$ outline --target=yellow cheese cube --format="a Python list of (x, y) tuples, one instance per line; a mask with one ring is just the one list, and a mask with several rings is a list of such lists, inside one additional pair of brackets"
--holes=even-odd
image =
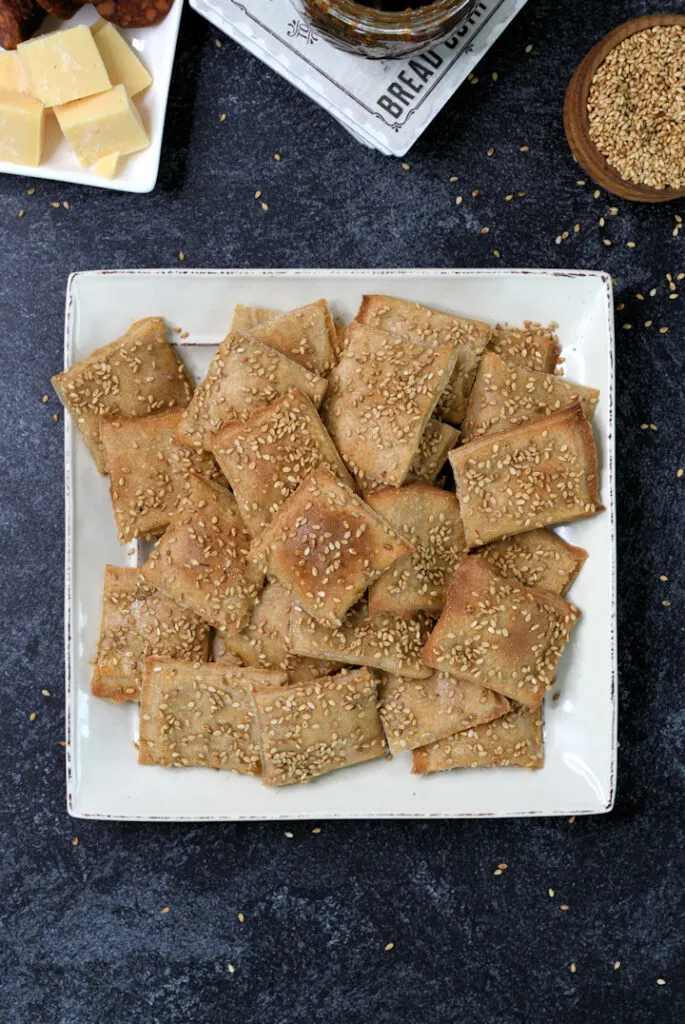
[(61, 129), (82, 163), (88, 165), (115, 152), (125, 155), (144, 149), (149, 145), (149, 140), (137, 109), (128, 96), (122, 84), (100, 94), (56, 107), (54, 111)]
[(123, 84), (131, 98), (148, 87), (152, 82), (151, 75), (113, 24), (101, 19), (90, 28), (110, 79), (112, 86)]
[(29, 82), (30, 92), (46, 106), (56, 106), (101, 92), (109, 88), (111, 84), (105, 66), (92, 36), (87, 26), (79, 25), (69, 29), (46, 34), (20, 44), (16, 49)]
[(16, 92), (0, 89), (0, 160), (33, 166), (38, 166), (41, 160), (44, 134), (44, 108), (40, 102), (32, 97)]
[(102, 157), (94, 163), (91, 169), (96, 174), (107, 179), (113, 179), (116, 173), (118, 161), (120, 155), (118, 151)]
[(25, 75), (16, 51), (6, 51), (0, 50), (0, 89), (24, 93), (28, 93), (28, 82)]

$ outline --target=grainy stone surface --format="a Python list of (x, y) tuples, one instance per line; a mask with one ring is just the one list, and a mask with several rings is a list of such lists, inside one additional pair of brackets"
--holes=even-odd
[[(685, 235), (673, 238), (674, 214), (685, 214), (685, 205), (633, 206), (575, 183), (583, 177), (568, 153), (561, 127), (562, 92), (573, 68), (598, 37), (627, 18), (650, 11), (647, 2), (532, 0), (478, 69), (479, 83), (462, 87), (407, 158), (410, 167), (363, 149), (323, 112), (228, 40), (217, 50), (214, 29), (186, 10), (172, 86), (159, 186), (147, 197), (7, 177), (0, 178), (0, 342), (2, 349), (0, 462), (3, 569), (0, 579), (1, 764), (0, 1019), (4, 1024), (209, 1024), (216, 1022), (387, 1024), (546, 1024), (550, 1021), (667, 1024), (682, 1013), (683, 915), (683, 544), (685, 467), (683, 297), (669, 302), (665, 274), (685, 271)], [(606, 268), (617, 280), (618, 453), (621, 714), (618, 800), (612, 815), (588, 819), (324, 824), (320, 835), (297, 823), (289, 840), (281, 824), (170, 827), (77, 822), (66, 816), (63, 771), (62, 555), (63, 551), (62, 431), (47, 380), (61, 365), (64, 291), (68, 271), (103, 267), (174, 266), (182, 248), (186, 266), (494, 266), (497, 247), (501, 266)], [(582, 230), (557, 246), (555, 238), (576, 223)], [(510, 866), (499, 878), (492, 871), (501, 860)], [(268, 214), (252, 197), (261, 188)]]

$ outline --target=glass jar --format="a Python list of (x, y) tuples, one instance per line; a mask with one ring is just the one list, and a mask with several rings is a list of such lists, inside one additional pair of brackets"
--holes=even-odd
[(300, 9), (318, 33), (342, 49), (373, 59), (397, 58), (430, 47), (436, 40), (453, 31), (472, 11), (478, 0), (404, 0), (359, 0), (298, 0)]

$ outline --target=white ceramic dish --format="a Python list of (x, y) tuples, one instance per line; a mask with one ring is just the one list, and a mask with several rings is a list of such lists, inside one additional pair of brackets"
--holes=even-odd
[(202, 820), (508, 816), (600, 813), (611, 809), (614, 800), (616, 741), (616, 659), (613, 336), (611, 279), (604, 273), (524, 270), (284, 271), (141, 270), (76, 273), (69, 280), (66, 305), (65, 362), (67, 366), (119, 335), (140, 317), (158, 313), (189, 336), (172, 335), (191, 371), (202, 377), (216, 346), (228, 330), (235, 302), (286, 309), (324, 296), (342, 317), (352, 317), (364, 292), (380, 292), (418, 300), (491, 322), (558, 321), (567, 377), (602, 389), (594, 423), (601, 463), (601, 493), (607, 511), (591, 519), (563, 527), (559, 533), (591, 555), (569, 594), (584, 614), (562, 659), (557, 680), (558, 701), (545, 701), (545, 768), (535, 773), (516, 768), (462, 770), (421, 777), (410, 775), (410, 754), (333, 773), (306, 786), (268, 789), (252, 778), (202, 769), (174, 770), (137, 765), (135, 746), (138, 729), (138, 706), (114, 705), (90, 696), (89, 681), (99, 626), (102, 579), (105, 563), (136, 565), (139, 551), (118, 545), (105, 477), (98, 476), (91, 458), (68, 416), (65, 420), (66, 527), (66, 694), (68, 811), (75, 817), (144, 820)]
[[(152, 191), (157, 179), (171, 73), (173, 64), (183, 4), (182, 0), (175, 0), (167, 17), (156, 26), (139, 30), (119, 30), (146, 66), (153, 78), (152, 86), (134, 99), (150, 137), (148, 149), (121, 159), (116, 177), (111, 180), (100, 177), (91, 170), (82, 166), (61, 133), (53, 113), (47, 114), (44, 159), (40, 166), (33, 167), (0, 160), (0, 172), (81, 184), (122, 191), (144, 193)], [(68, 23), (52, 17), (47, 17), (36, 35), (78, 24), (91, 24), (98, 19), (94, 6), (83, 7)]]

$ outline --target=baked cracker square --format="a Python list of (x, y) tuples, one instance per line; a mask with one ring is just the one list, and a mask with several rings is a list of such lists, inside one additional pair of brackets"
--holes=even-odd
[(212, 437), (212, 450), (232, 489), (245, 524), (253, 536), (258, 536), (267, 526), (280, 506), (318, 466), (325, 465), (350, 487), (355, 485), (310, 399), (302, 392), (292, 391), (257, 412), (245, 422), (229, 424)]
[(206, 662), (209, 656), (210, 626), (200, 618), (143, 581), (138, 569), (106, 565), (104, 577), (101, 626), (90, 689), (94, 696), (120, 702), (139, 700), (144, 658), (150, 656), (168, 657), (195, 664)]
[(148, 658), (145, 662), (142, 686), (138, 760), (140, 764), (170, 767), (206, 767), (259, 776), (261, 769), (260, 750), (256, 718), (252, 697), (252, 687), (258, 684), (276, 687), (286, 685), (285, 675), (277, 672), (270, 673), (222, 664), (191, 665), (177, 660)]
[(477, 549), (478, 555), (485, 558), (501, 576), (515, 579), (526, 586), (544, 589), (563, 595), (576, 578), (588, 556), (586, 550), (569, 544), (550, 529), (538, 529), (512, 536)]
[(106, 474), (105, 457), (100, 436), (101, 416), (106, 414), (130, 417), (145, 416), (168, 409), (188, 406), (193, 392), (193, 384), (186, 369), (167, 340), (166, 324), (161, 317), (151, 317), (135, 322), (124, 335), (107, 345), (95, 350), (88, 356), (52, 379), (53, 386), (64, 406), (68, 410), (95, 460), (98, 472)]
[(456, 568), (469, 551), (466, 547), (458, 500), (453, 494), (424, 483), (412, 483), (399, 488), (386, 487), (367, 496), (367, 503), (392, 526), (414, 549), (396, 562), (371, 586), (369, 593), (369, 610), (371, 617), (383, 612), (407, 618), (421, 610), (437, 618), (443, 609), (447, 587)]
[(307, 782), (331, 771), (380, 757), (386, 752), (386, 744), (377, 709), (377, 678), (367, 668), (356, 671), (345, 671), (309, 682), (294, 684), (286, 688), (264, 689), (256, 686), (253, 694), (259, 726), (262, 756), (262, 780), (265, 785), (276, 786)]
[(513, 710), (501, 717), (484, 724), (471, 727), (428, 745), (412, 750), (413, 773), (422, 774), (458, 768), (499, 767), (516, 766), (532, 769), (541, 769), (544, 763), (542, 706), (531, 708), (515, 704)]
[(269, 526), (252, 545), (250, 557), (264, 572), (288, 589), (299, 603), (316, 619), (332, 625), (340, 625), (346, 613), (381, 573), (412, 548), (388, 524), (325, 466), (319, 466), (300, 486), (277, 511)]
[(322, 419), (346, 464), (363, 489), (365, 479), (386, 484), (400, 485), (404, 482), (419, 448), (424, 431), (449, 380), (456, 358), (453, 345), (429, 346), (358, 323), (352, 323), (347, 330), (347, 341), (339, 361), (330, 374), (328, 391), (322, 409)]
[(496, 353), (506, 360), (545, 373), (553, 373), (557, 367), (561, 352), (554, 325), (545, 328), (527, 320), (521, 328), (497, 325), (493, 330), (487, 349)]
[(248, 560), (249, 538), (232, 495), (225, 489), (191, 474), (188, 490), (169, 526), (140, 571), (147, 582), (197, 614), (218, 629), (234, 632), (241, 630), (248, 622), (251, 608), (261, 589), (263, 576)]
[(447, 594), (445, 608), (423, 650), (423, 662), (436, 669), (468, 679), (526, 705), (538, 705), (554, 681), (554, 674), (574, 624), (580, 616), (578, 609), (553, 592), (523, 586), (514, 580), (501, 577), (486, 560), (478, 556), (469, 556), (461, 564), (454, 575)]

